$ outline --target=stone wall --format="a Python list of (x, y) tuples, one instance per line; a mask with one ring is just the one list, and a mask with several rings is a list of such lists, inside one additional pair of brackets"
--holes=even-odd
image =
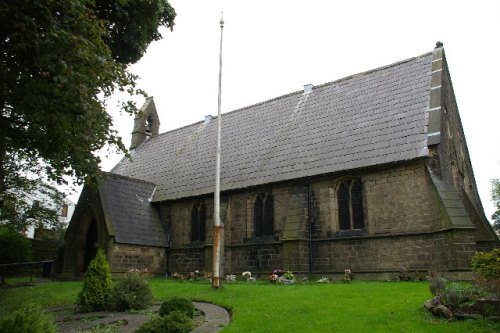
[[(177, 272), (181, 272), (183, 273), (188, 272), (201, 271), (205, 270), (207, 271), (211, 271), (211, 262), (210, 264), (211, 252), (212, 248), (209, 246), (190, 246), (192, 247), (170, 249), (167, 255), (169, 256), (169, 273)], [(208, 262), (204, 259), (210, 260)]]
[(61, 245), (61, 241), (50, 239), (31, 239), (32, 247), (32, 261), (40, 261), (53, 260), (57, 260), (59, 249)]
[[(490, 249), (495, 245), (494, 234), (485, 217), (474, 177), (472, 166), (458, 109), (454, 93), (449, 70), (445, 62), (443, 62), (441, 78), (441, 101), (442, 105), (441, 116), (441, 129), (440, 142), (436, 150), (439, 157), (439, 166), (443, 179), (453, 184), (456, 189), (460, 194), (465, 207), (472, 221), (476, 228), (476, 239), (484, 244), (491, 242), (486, 247)], [(498, 238), (496, 242), (498, 245)]]
[(449, 230), (440, 232), (424, 234), (415, 234), (392, 236), (378, 236), (353, 239), (343, 239), (317, 240), (313, 242), (313, 273), (340, 273), (349, 268), (357, 273), (398, 272), (400, 268), (404, 267), (409, 270), (415, 271), (430, 271), (469, 270), (470, 262), (475, 250), (475, 242), (468, 232), (463, 233)]
[(132, 269), (142, 269), (146, 268), (154, 273), (163, 275), (166, 271), (166, 249), (157, 247), (149, 247), (126, 244), (113, 243), (108, 247), (107, 254), (107, 259), (110, 265), (111, 271), (114, 273), (124, 273)]
[(282, 268), (282, 262), (281, 245), (278, 241), (273, 243), (259, 244), (255, 244), (243, 246), (234, 246), (226, 247), (226, 272), (241, 272), (246, 271), (267, 273), (276, 268)]
[[(222, 200), (221, 215), (225, 225), (225, 273), (238, 273), (249, 270), (255, 273), (267, 274), (277, 267), (303, 273), (338, 273), (349, 267), (358, 272), (371, 273), (397, 272), (401, 266), (414, 270), (444, 269), (449, 270), (467, 270), (476, 245), (472, 231), (448, 230), (441, 216), (441, 207), (426, 168), (426, 160), (420, 160), (402, 165), (305, 180), (300, 180), (225, 194)], [(164, 203), (160, 209), (171, 233), (172, 246), (169, 253), (170, 271), (187, 272), (197, 270), (211, 270), (213, 207), (213, 197), (202, 197), (193, 199)], [(350, 178), (361, 179), (363, 186), (363, 201), (365, 216), (365, 229), (353, 232), (340, 232), (339, 227), (337, 201), (337, 188), (339, 183)], [(274, 199), (274, 235), (255, 239), (253, 227), (253, 204), (256, 196), (262, 193), (271, 193)], [(207, 206), (206, 239), (203, 243), (190, 242), (190, 210), (193, 204), (201, 201)]]
[[(428, 232), (440, 228), (440, 215), (435, 196), (423, 161), (400, 166), (353, 174), (348, 176), (360, 178), (363, 183), (363, 200), (365, 215), (365, 235), (372, 235), (417, 232)], [(314, 228), (316, 239), (337, 237), (341, 237), (339, 230), (337, 199), (337, 184), (347, 176), (343, 176), (313, 183), (312, 187), (315, 194), (315, 211), (319, 215)]]

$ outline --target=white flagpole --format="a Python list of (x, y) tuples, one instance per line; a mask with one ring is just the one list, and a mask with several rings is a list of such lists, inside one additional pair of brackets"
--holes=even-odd
[(216, 151), (216, 167), (215, 178), (214, 207), (214, 223), (213, 246), (213, 264), (212, 287), (215, 288), (219, 288), (221, 281), (221, 255), (223, 247), (223, 226), (221, 225), (220, 214), (220, 170), (221, 148), (221, 90), (222, 68), (222, 50), (223, 32), (224, 22), (221, 14), (220, 26), (221, 30), (220, 44), (219, 65), (219, 75), (218, 98), (217, 144)]

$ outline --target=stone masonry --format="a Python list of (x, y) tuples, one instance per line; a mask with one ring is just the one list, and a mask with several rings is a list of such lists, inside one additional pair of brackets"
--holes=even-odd
[[(434, 269), (467, 270), (475, 250), (475, 239), (466, 231), (453, 230), (441, 216), (441, 206), (431, 183), (424, 160), (394, 167), (326, 177), (313, 180), (291, 182), (231, 194), (226, 200), (227, 205), (224, 211), (226, 272), (250, 271), (265, 274), (276, 268), (288, 269), (296, 272), (311, 273), (342, 272), (347, 267), (359, 273), (397, 272), (403, 266), (408, 269), (424, 271)], [(172, 202), (163, 206), (161, 211), (169, 215), (169, 228), (173, 241), (169, 259), (171, 271), (210, 270), (213, 203), (212, 198), (207, 197), (186, 201)], [(358, 233), (342, 233), (339, 229), (336, 187), (346, 177), (356, 177), (362, 180), (365, 217), (365, 229)], [(256, 195), (266, 191), (273, 194), (274, 200), (274, 237), (262, 239), (253, 238), (253, 201)], [(204, 244), (190, 243), (189, 208), (199, 200), (207, 205), (207, 238)]]
[(147, 247), (125, 244), (119, 244), (115, 243), (107, 249), (107, 259), (113, 273), (125, 273), (132, 269), (139, 269), (141, 270), (146, 269), (158, 273), (163, 272), (166, 265), (166, 254), (164, 248), (156, 247)]

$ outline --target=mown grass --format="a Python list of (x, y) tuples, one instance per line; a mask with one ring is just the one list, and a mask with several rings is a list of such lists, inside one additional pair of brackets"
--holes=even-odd
[[(500, 323), (484, 320), (449, 321), (434, 318), (422, 308), (423, 301), (431, 297), (427, 283), (407, 282), (396, 283), (356, 281), (352, 283), (323, 284), (311, 283), (300, 285), (271, 285), (267, 283), (244, 283), (226, 284), (220, 289), (214, 291), (207, 282), (181, 282), (157, 278), (150, 281), (156, 299), (161, 300), (173, 296), (184, 296), (194, 300), (205, 301), (221, 305), (229, 309), (232, 315), (231, 323), (223, 332), (386, 332), (489, 332), (500, 332)], [(35, 286), (0, 290), (0, 307), (10, 310), (30, 301), (47, 307), (74, 303), (81, 286), (81, 282), (55, 282)]]

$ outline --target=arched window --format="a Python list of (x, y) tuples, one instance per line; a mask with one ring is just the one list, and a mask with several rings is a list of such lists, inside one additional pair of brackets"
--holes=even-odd
[(257, 196), (254, 205), (254, 237), (272, 236), (274, 233), (273, 220), (274, 222), (274, 214), (273, 199), (272, 195), (268, 194), (262, 194)]
[(352, 179), (341, 182), (337, 191), (338, 204), (339, 220), (339, 226), (340, 230), (364, 229), (364, 216), (362, 198), (362, 184), (360, 180), (356, 179)]
[(197, 203), (193, 205), (191, 213), (191, 242), (201, 242), (205, 241), (205, 235), (206, 213), (206, 206), (202, 203)]
[(146, 118), (145, 129), (145, 133), (147, 136), (151, 136), (152, 134), (153, 127), (153, 123), (154, 121), (152, 116), (150, 115)]

